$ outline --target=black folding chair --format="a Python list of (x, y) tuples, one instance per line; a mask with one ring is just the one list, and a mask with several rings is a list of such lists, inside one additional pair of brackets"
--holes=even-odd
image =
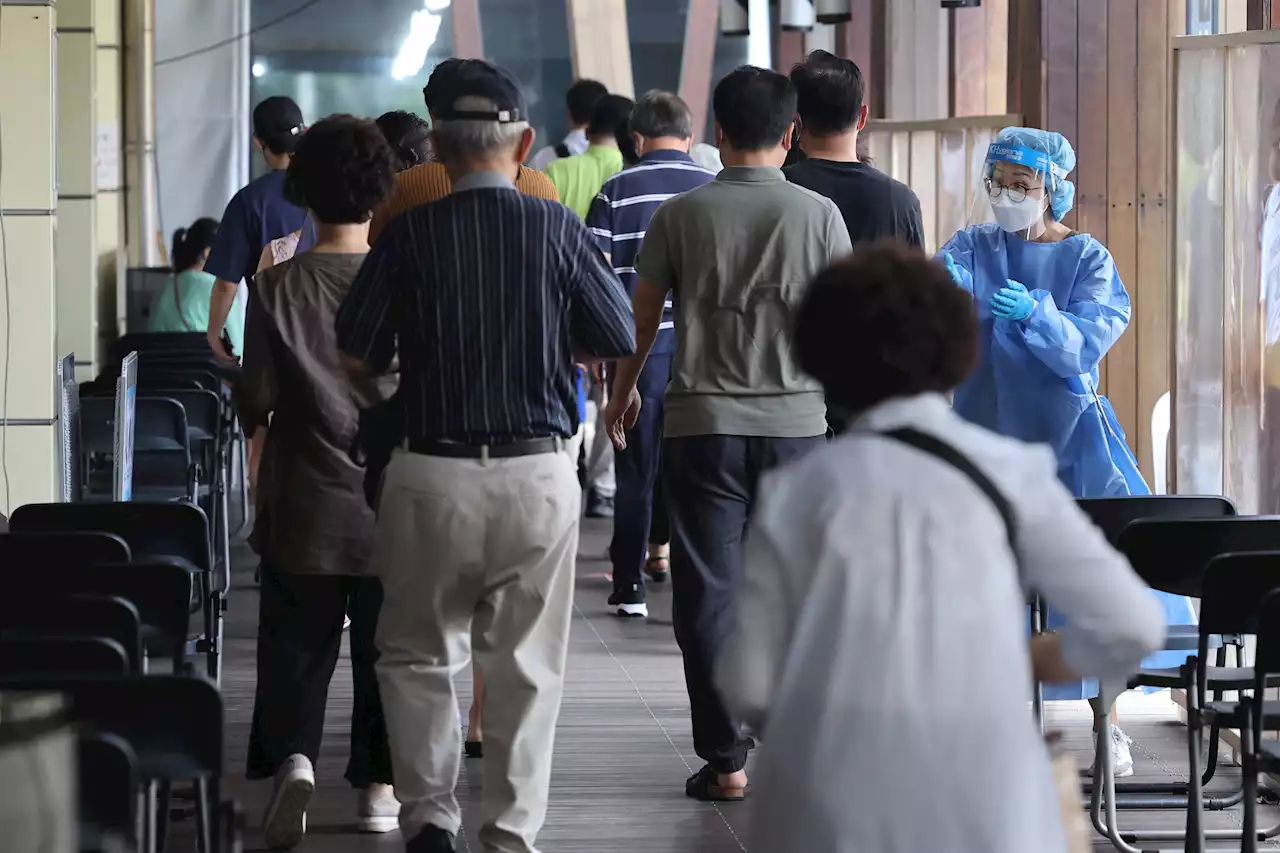
[[(1221, 728), (1239, 728), (1244, 761), (1240, 799), (1244, 799), (1246, 816), (1254, 812), (1249, 805), (1256, 802), (1257, 771), (1251, 768), (1257, 753), (1257, 735), (1263, 725), (1280, 726), (1280, 702), (1262, 703), (1263, 688), (1280, 686), (1280, 673), (1268, 674), (1266, 667), (1241, 667), (1218, 670), (1205, 664), (1206, 651), (1202, 648), (1189, 674), (1194, 690), (1188, 690), (1188, 749), (1191, 772), (1198, 772), (1204, 727), (1210, 725), (1214, 734)], [(1259, 634), (1259, 603), (1280, 586), (1280, 548), (1272, 552), (1226, 554), (1212, 560), (1207, 568), (1202, 583), (1201, 622), (1204, 630), (1249, 635)], [(1188, 850), (1203, 851), (1204, 839), (1243, 839), (1242, 849), (1256, 849), (1256, 842), (1280, 834), (1280, 823), (1258, 834), (1255, 821), (1246, 820), (1241, 830), (1205, 830), (1199, 805), (1194, 798), (1188, 817)], [(1259, 703), (1251, 707), (1249, 701), (1206, 701), (1206, 687), (1236, 690), (1254, 690)]]
[(98, 638), (114, 641), (126, 655), (127, 672), (142, 672), (141, 622), (136, 606), (121, 597), (92, 594), (64, 593), (38, 597), (29, 595), (7, 597), (0, 605), (0, 636), (13, 636), (21, 638), (58, 637)]
[(219, 673), (223, 614), (225, 609), (223, 593), (214, 584), (206, 516), (199, 507), (184, 503), (158, 503), (127, 502), (94, 504), (29, 504), (17, 508), (10, 519), (11, 529), (18, 531), (41, 530), (47, 531), (100, 530), (119, 535), (129, 546), (135, 561), (161, 560), (175, 563), (188, 569), (198, 585), (204, 622), (202, 638), (197, 642), (195, 652), (206, 655), (208, 675), (216, 681)]
[[(1118, 545), (1140, 577), (1155, 590), (1199, 599), (1206, 570), (1212, 560), (1225, 554), (1280, 550), (1280, 517), (1229, 517), (1213, 519), (1140, 519), (1129, 524), (1120, 535)], [(1095, 778), (1090, 797), (1090, 811), (1095, 828), (1123, 853), (1136, 853), (1132, 843), (1184, 839), (1187, 833), (1177, 830), (1121, 830), (1115, 813), (1123, 801), (1127, 808), (1193, 809), (1196, 801), (1206, 808), (1218, 810), (1239, 804), (1242, 790), (1203, 798), (1202, 790), (1217, 762), (1218, 726), (1214, 726), (1210, 746), (1210, 765), (1203, 778), (1199, 772), (1172, 792), (1164, 785), (1130, 784), (1124, 800), (1117, 797), (1110, 751), (1110, 713), (1107, 709), (1097, 729), (1095, 744)], [(1128, 680), (1127, 688), (1148, 686), (1161, 688), (1187, 686), (1183, 668), (1141, 670)], [(1239, 670), (1217, 669), (1208, 671), (1216, 678), (1207, 685), (1218, 695), (1239, 683)], [(1206, 655), (1212, 637), (1221, 633), (1204, 624), (1203, 613), (1197, 642)], [(1108, 709), (1115, 695), (1104, 691), (1108, 686), (1100, 685), (1100, 704)], [(1106, 820), (1102, 821), (1102, 805), (1105, 798)], [(1189, 694), (1188, 705), (1195, 704), (1195, 697)]]
[(138, 779), (136, 755), (127, 742), (116, 735), (103, 733), (82, 733), (78, 739), (78, 797), (81, 850), (102, 850), (122, 846), (133, 849), (137, 842), (137, 806), (140, 784)]
[[(199, 467), (193, 461), (185, 413), (180, 403), (168, 398), (138, 396), (135, 401), (133, 481), (133, 497), (138, 500), (196, 501), (201, 495)], [(110, 500), (112, 493), (111, 464), (115, 451), (115, 406), (113, 397), (87, 396), (81, 400), (81, 443), (87, 477), (86, 494), (89, 499)]]
[(117, 640), (95, 636), (58, 636), (46, 633), (34, 634), (2, 632), (0, 636), (0, 677), (88, 676), (93, 675), (126, 675), (135, 672), (124, 647)]
[(132, 558), (127, 545), (120, 537), (108, 533), (83, 531), (79, 532), (12, 532), (0, 535), (0, 569), (21, 566), (24, 573), (39, 574), (35, 569), (63, 564), (127, 563)]
[[(221, 822), (212, 818), (221, 811), (220, 783), (223, 770), (223, 707), (218, 690), (211, 682), (199, 677), (153, 675), (113, 677), (0, 677), (0, 689), (66, 693), (71, 702), (70, 716), (85, 732), (116, 735), (135, 751), (140, 780), (148, 787), (190, 782), (196, 785), (197, 848), (204, 853), (220, 850)], [(157, 850), (157, 812), (153, 798), (149, 798), (147, 819), (143, 825), (146, 850)], [(161, 795), (160, 812), (167, 815), (167, 797)]]
[[(1257, 613), (1257, 642), (1254, 666), (1255, 681), (1252, 694), (1248, 700), (1248, 730), (1251, 736), (1245, 739), (1245, 731), (1241, 730), (1243, 774), (1255, 784), (1257, 772), (1280, 773), (1280, 740), (1263, 740), (1260, 733), (1265, 729), (1274, 727), (1276, 719), (1280, 714), (1280, 702), (1266, 699), (1264, 688), (1280, 675), (1280, 590), (1273, 590), (1265, 596)], [(1241, 850), (1245, 853), (1254, 853), (1257, 848), (1257, 840), (1269, 836), (1257, 833), (1257, 796), (1245, 796), (1242, 826), (1244, 838)]]

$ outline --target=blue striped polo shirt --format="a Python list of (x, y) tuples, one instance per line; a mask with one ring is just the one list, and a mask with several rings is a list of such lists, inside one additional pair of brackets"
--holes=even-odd
[[(704, 185), (716, 177), (713, 173), (697, 165), (687, 153), (671, 150), (659, 150), (645, 154), (636, 165), (625, 169), (608, 179), (591, 205), (586, 222), (600, 250), (610, 256), (613, 270), (632, 296), (638, 277), (635, 264), (650, 221), (660, 205), (672, 197)], [(674, 353), (675, 345), (672, 297), (669, 292), (652, 353)]]

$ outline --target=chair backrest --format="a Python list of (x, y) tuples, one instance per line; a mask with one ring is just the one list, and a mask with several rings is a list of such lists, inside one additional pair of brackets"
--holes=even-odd
[(1214, 557), (1236, 552), (1280, 551), (1280, 517), (1227, 517), (1214, 519), (1140, 519), (1132, 522), (1121, 532), (1117, 545), (1146, 583), (1156, 590), (1199, 598), (1204, 571)]
[(75, 531), (71, 532), (12, 532), (0, 535), (0, 570), (9, 567), (21, 567), (22, 572), (38, 575), (46, 570), (63, 564), (88, 565), (103, 563), (127, 563), (132, 558), (128, 546), (119, 536), (103, 532)]
[(97, 504), (79, 503), (26, 504), (15, 509), (10, 520), (12, 531), (63, 531), (76, 530), (103, 531), (115, 534), (127, 543), (135, 560), (157, 557), (169, 557), (188, 561), (195, 571), (206, 572), (211, 570), (209, 527), (205, 513), (199, 507), (185, 503), (163, 502), (114, 502)]
[(140, 766), (148, 764), (147, 756), (162, 756), (171, 762), (177, 756), (197, 772), (211, 776), (221, 776), (223, 769), (223, 705), (217, 686), (200, 676), (164, 675), (128, 675), (124, 676), (44, 677), (0, 677), (0, 689), (65, 693), (70, 699), (70, 717), (84, 732), (112, 734), (124, 740), (137, 754)]
[(102, 733), (82, 733), (78, 738), (78, 801), (81, 825), (88, 825), (101, 832), (108, 832), (132, 842), (136, 837), (138, 776), (136, 755), (128, 743), (117, 735)]
[(36, 677), (55, 676), (124, 675), (137, 672), (130, 662), (128, 653), (117, 640), (96, 636), (66, 636), (43, 633), (37, 634), (0, 634), (0, 677)]
[(188, 426), (195, 428), (200, 428), (213, 435), (217, 436), (221, 423), (221, 402), (217, 394), (208, 390), (172, 389), (157, 389), (150, 393), (172, 399), (179, 403), (184, 409)]
[(0, 562), (0, 582), (6, 580), (2, 573), (7, 569), (14, 572), (10, 584), (21, 583), (25, 597), (38, 600), (72, 593), (116, 596), (132, 603), (136, 609), (141, 623), (144, 647), (147, 651), (164, 653), (177, 664), (185, 658), (185, 648), (190, 629), (191, 606), (194, 583), (190, 569), (183, 562), (153, 559), (127, 564), (60, 563), (33, 572), (31, 564), (13, 564)]
[(1144, 495), (1119, 497), (1078, 499), (1077, 504), (1103, 533), (1113, 545), (1117, 543), (1122, 532), (1130, 523), (1142, 519), (1168, 519), (1219, 518), (1237, 515), (1236, 509), (1230, 500), (1220, 496)]
[[(134, 453), (161, 451), (188, 455), (188, 465), (190, 452), (185, 411), (181, 405), (173, 399), (153, 396), (144, 392), (135, 398)], [(115, 410), (114, 396), (85, 396), (81, 404), (81, 445), (84, 453), (114, 453), (114, 432)]]
[[(1256, 650), (1254, 666), (1257, 683), (1261, 684), (1267, 674), (1280, 673), (1280, 588), (1267, 593), (1262, 599), (1256, 615), (1258, 625)], [(1255, 695), (1262, 697), (1263, 691), (1257, 690)]]
[(1280, 547), (1275, 551), (1225, 554), (1210, 560), (1203, 577), (1199, 623), (1204, 634), (1258, 634), (1259, 603), (1272, 591), (1280, 588)]
[(141, 620), (136, 606), (124, 598), (93, 593), (64, 593), (45, 596), (10, 596), (0, 603), (0, 631), (3, 635), (102, 638), (113, 640), (127, 653), (130, 671), (140, 672), (142, 668), (142, 639)]

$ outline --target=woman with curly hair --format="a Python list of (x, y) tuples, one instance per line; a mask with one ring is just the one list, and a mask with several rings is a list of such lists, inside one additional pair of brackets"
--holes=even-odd
[(383, 592), (377, 578), (366, 574), (376, 523), (363, 491), (363, 470), (348, 457), (357, 429), (359, 407), (375, 405), (395, 390), (372, 380), (356, 382), (341, 368), (334, 336), (334, 317), (368, 251), (368, 229), (372, 210), (386, 199), (394, 183), (396, 156), (374, 122), (340, 114), (318, 122), (302, 137), (287, 171), (286, 197), (307, 210), (318, 231), (316, 246), (258, 274), (249, 303), (243, 373), (233, 392), (247, 437), (269, 425), (262, 451), (255, 495), (256, 515), (250, 543), (262, 558), (256, 696), (250, 737), (247, 776), (252, 779), (275, 778), (275, 787), (264, 821), (265, 842), (273, 849), (288, 849), (301, 842), (323, 729), (327, 690), (339, 656), (345, 614), (350, 614), (350, 644), (355, 695), (347, 779), (359, 792), (358, 825), (362, 831), (385, 832), (397, 828), (399, 805), (392, 792), (390, 759), (376, 675), (374, 637)]
[[(979, 355), (978, 329), (970, 294), (953, 284), (947, 270), (915, 248), (872, 244), (819, 275), (798, 314), (792, 345), (799, 367), (823, 383), (828, 398), (854, 414), (846, 430), (832, 442), (766, 477), (751, 522), (733, 630), (718, 662), (717, 681), (727, 707), (764, 739), (755, 771), (756, 804), (749, 847), (755, 853), (925, 850), (942, 837), (948, 849), (1000, 853), (1031, 850), (1065, 853), (1067, 846), (1048, 753), (1030, 712), (1033, 676), (1047, 682), (1126, 675), (1164, 640), (1164, 614), (1158, 601), (1059, 483), (1052, 451), (995, 434), (960, 418), (945, 397), (967, 377)], [(1070, 617), (1062, 631), (1026, 639), (1026, 594), (1033, 590)], [(930, 784), (921, 785), (920, 768), (928, 768)]]

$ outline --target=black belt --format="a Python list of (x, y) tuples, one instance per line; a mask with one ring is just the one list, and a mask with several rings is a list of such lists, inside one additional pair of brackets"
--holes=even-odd
[(423, 455), (450, 458), (482, 459), (491, 458), (512, 458), (559, 452), (566, 445), (566, 439), (547, 437), (501, 444), (479, 445), (431, 440), (409, 440), (406, 446), (410, 452)]

